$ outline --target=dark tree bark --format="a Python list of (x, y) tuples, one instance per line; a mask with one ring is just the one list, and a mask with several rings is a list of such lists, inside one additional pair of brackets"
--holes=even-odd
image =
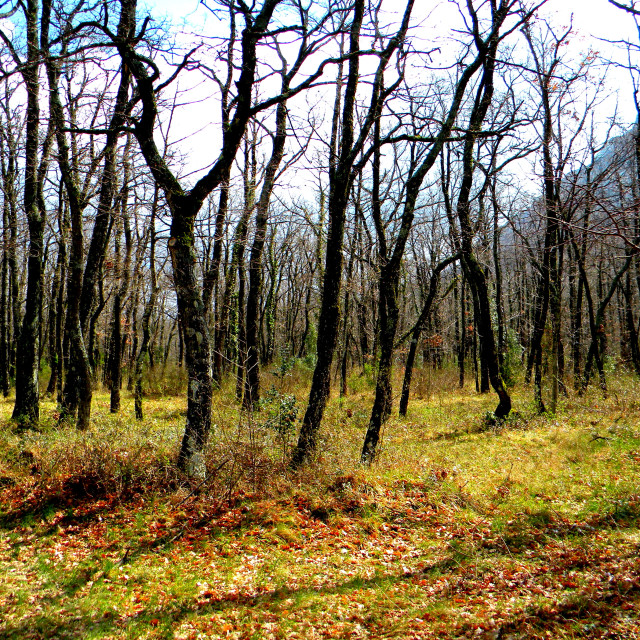
[(150, 248), (149, 261), (150, 283), (150, 295), (145, 305), (142, 320), (142, 342), (140, 348), (135, 357), (134, 384), (134, 404), (135, 416), (137, 420), (143, 420), (143, 396), (142, 379), (144, 356), (149, 352), (150, 336), (150, 320), (156, 306), (158, 287), (155, 261), (156, 261), (155, 249), (157, 240), (156, 238), (155, 221), (157, 213), (159, 192), (156, 186), (149, 224), (149, 238)]
[[(339, 301), (342, 272), (342, 249), (348, 196), (353, 178), (352, 169), (363, 143), (359, 139), (354, 150), (354, 119), (357, 87), (359, 79), (359, 38), (364, 17), (365, 3), (361, 0), (356, 0), (350, 32), (348, 74), (342, 114), (342, 132), (339, 148), (336, 154), (332, 146), (331, 153), (335, 155), (335, 160), (330, 161), (329, 228), (326, 243), (321, 305), (316, 348), (317, 358), (308, 402), (297, 445), (292, 458), (292, 464), (295, 468), (307, 461), (316, 450), (318, 433), (329, 394), (332, 361), (336, 345), (339, 322)], [(334, 109), (334, 120), (338, 117)]]
[[(228, 215), (231, 165), (229, 165), (220, 180), (220, 191), (214, 226), (213, 241), (213, 254), (203, 277), (203, 303), (208, 316), (212, 311), (212, 304), (217, 298), (217, 289), (224, 237), (224, 226)], [(229, 37), (226, 54), (226, 77), (223, 82), (214, 72), (212, 76), (221, 91), (221, 123), (223, 131), (228, 129), (230, 122), (230, 92), (233, 79), (235, 45), (237, 37), (236, 16), (234, 8), (232, 5), (229, 9)], [(222, 359), (214, 353), (213, 360), (213, 383), (219, 385), (222, 372)], [(218, 312), (217, 306), (215, 312), (216, 316)]]
[[(97, 290), (97, 300), (94, 309), (90, 315), (88, 334), (86, 341), (90, 367), (92, 374), (92, 384), (95, 388), (97, 384), (97, 370), (102, 361), (100, 349), (100, 343), (97, 337), (97, 328), (100, 317), (107, 303), (107, 299), (104, 294), (104, 265), (100, 268)], [(103, 373), (106, 382), (108, 380), (107, 367), (103, 366)]]
[(254, 134), (252, 142), (245, 141), (244, 200), (244, 207), (234, 233), (231, 259), (227, 265), (222, 300), (217, 313), (214, 354), (214, 371), (218, 370), (217, 379), (214, 373), (214, 383), (219, 385), (223, 369), (223, 357), (227, 350), (227, 345), (229, 334), (229, 320), (231, 312), (232, 300), (236, 285), (236, 278), (239, 266), (244, 262), (244, 251), (247, 240), (249, 219), (255, 206), (255, 186), (257, 169), (256, 154), (256, 138)]
[[(278, 96), (252, 106), (254, 84), (256, 80), (257, 44), (267, 34), (273, 13), (282, 0), (264, 0), (261, 6), (254, 11), (242, 3), (239, 8), (245, 20), (245, 27), (241, 37), (242, 55), (233, 115), (224, 129), (221, 153), (209, 171), (189, 191), (185, 190), (158, 150), (153, 137), (157, 116), (156, 91), (155, 82), (159, 73), (148, 61), (136, 53), (130, 40), (116, 40), (117, 49), (135, 78), (143, 110), (134, 123), (134, 133), (144, 157), (155, 179), (164, 192), (172, 217), (169, 245), (180, 318), (184, 336), (186, 364), (189, 375), (186, 426), (179, 457), (179, 466), (193, 476), (202, 476), (205, 472), (202, 452), (209, 435), (211, 422), (212, 379), (210, 341), (206, 313), (195, 268), (196, 254), (194, 228), (196, 215), (209, 194), (223, 183), (235, 158), (249, 119), (259, 111), (277, 103), (283, 96)], [(290, 92), (294, 94), (310, 85), (323, 73), (321, 68)], [(136, 0), (122, 0), (123, 11), (135, 12)]]
[[(581, 76), (582, 70), (565, 78), (561, 78), (562, 48), (572, 32), (568, 30), (558, 37), (547, 25), (546, 39), (536, 42), (528, 27), (523, 31), (533, 58), (535, 74), (535, 84), (541, 100), (542, 150), (544, 209), (544, 240), (535, 297), (533, 326), (524, 381), (529, 384), (533, 371), (534, 379), (534, 401), (540, 413), (547, 410), (542, 393), (542, 343), (549, 314), (551, 318), (551, 394), (549, 408), (553, 414), (556, 410), (559, 390), (564, 387), (561, 377), (563, 350), (561, 340), (561, 300), (563, 249), (561, 241), (563, 233), (562, 223), (566, 221), (568, 215), (565, 204), (562, 200), (563, 174), (572, 150), (573, 144), (582, 130), (593, 102), (588, 104), (581, 119), (574, 113), (577, 122), (576, 129), (564, 140), (560, 125), (560, 119), (566, 112), (565, 98), (569, 88)], [(590, 173), (587, 171), (587, 218), (589, 205)], [(563, 87), (563, 91), (557, 91), (559, 86)]]
[(243, 401), (245, 385), (246, 361), (247, 348), (246, 345), (246, 307), (245, 303), (246, 293), (246, 280), (244, 255), (238, 266), (237, 327), (237, 346), (236, 369), (236, 397), (239, 403)]
[(19, 309), (16, 249), (17, 219), (17, 200), (16, 187), (18, 159), (17, 154), (17, 141), (14, 135), (10, 112), (10, 101), (11, 93), (5, 84), (5, 94), (2, 106), (6, 119), (0, 132), (0, 163), (3, 201), (2, 212), (3, 221), (2, 234), (2, 254), (0, 308), (0, 388), (5, 398), (9, 395), (10, 379), (15, 370), (15, 342), (19, 334)]
[[(260, 294), (262, 289), (262, 258), (266, 235), (270, 202), (278, 169), (283, 158), (286, 138), (287, 107), (285, 101), (278, 105), (276, 116), (276, 126), (271, 156), (267, 164), (263, 185), (256, 209), (256, 224), (249, 262), (249, 286), (246, 309), (246, 378), (243, 403), (246, 409), (253, 409), (260, 399), (259, 325)], [(282, 86), (285, 90), (291, 80), (284, 74)]]
[[(573, 365), (574, 387), (578, 391), (581, 386), (582, 364), (583, 300), (584, 292), (584, 280), (578, 273), (578, 280), (576, 286), (576, 292), (572, 320), (572, 336), (571, 345)], [(573, 258), (577, 265), (580, 260), (583, 264), (586, 256), (586, 234), (584, 234), (581, 243), (581, 247), (574, 246), (573, 254)]]
[[(625, 261), (615, 274), (606, 293), (602, 294), (595, 316), (591, 315), (590, 321), (591, 335), (591, 342), (588, 352), (582, 379), (581, 396), (589, 385), (592, 367), (595, 360), (600, 379), (600, 386), (605, 397), (608, 395), (604, 367), (604, 345), (606, 320), (605, 316), (610, 302), (624, 275), (630, 267), (637, 252), (635, 250), (628, 253)], [(590, 295), (587, 282), (585, 284), (585, 292), (589, 301)], [(582, 268), (583, 277), (587, 276)]]
[[(70, 263), (67, 288), (67, 324), (70, 343), (70, 375), (74, 375), (78, 383), (73, 392), (74, 397), (77, 398), (77, 428), (81, 430), (89, 429), (92, 392), (90, 367), (80, 324), (79, 303), (82, 282), (83, 252), (83, 212), (86, 202), (77, 183), (77, 176), (71, 165), (69, 146), (64, 132), (66, 123), (58, 86), (60, 74), (59, 62), (49, 54), (49, 31), (51, 12), (51, 0), (43, 0), (42, 33), (41, 46), (46, 55), (46, 65), (49, 87), (49, 101), (51, 121), (54, 127), (58, 151), (57, 159), (65, 189), (69, 208), (71, 227), (70, 238), (71, 242), (69, 259)], [(70, 417), (72, 413), (67, 413), (68, 404), (63, 401), (63, 417)], [(63, 56), (66, 52), (66, 43), (62, 51)]]
[[(475, 166), (474, 157), (476, 142), (493, 97), (496, 56), (499, 42), (500, 11), (494, 15), (494, 22), (498, 19), (497, 30), (487, 39), (484, 52), (482, 75), (477, 91), (474, 104), (464, 138), (462, 177), (456, 209), (457, 218), (460, 225), (460, 243), (462, 264), (475, 300), (475, 315), (478, 337), (491, 384), (499, 398), (499, 403), (494, 413), (497, 419), (504, 419), (511, 411), (511, 400), (501, 376), (492, 323), (490, 301), (486, 273), (476, 258), (473, 245), (474, 229), (470, 216), (470, 199)], [(509, 11), (508, 5), (501, 3), (501, 10)], [(502, 20), (506, 17), (504, 13)]]
[[(212, 260), (203, 282), (203, 301), (207, 315), (212, 314), (211, 307), (215, 300), (214, 319), (214, 339), (217, 344), (221, 339), (221, 310), (218, 298), (218, 287), (224, 237), (224, 228), (228, 213), (229, 200), (230, 178), (229, 171), (223, 179), (221, 186), (219, 204), (215, 219), (215, 225)], [(212, 381), (216, 389), (220, 387), (222, 375), (223, 355), (221, 350), (214, 348), (212, 356)]]
[[(455, 123), (467, 86), (478, 70), (484, 70), (475, 107), (470, 120), (469, 132), (465, 137), (465, 168), (458, 205), (458, 217), (461, 225), (462, 257), (471, 284), (479, 300), (481, 329), (492, 383), (501, 400), (496, 413), (501, 418), (510, 412), (510, 400), (499, 374), (496, 362), (494, 371), (491, 359), (496, 357), (492, 331), (486, 336), (487, 330), (492, 328), (487, 285), (484, 272), (473, 256), (472, 245), (472, 229), (468, 215), (468, 201), (472, 182), (474, 145), (492, 98), (495, 57), (500, 38), (500, 30), (513, 5), (509, 0), (503, 0), (492, 13), (493, 22), (489, 33), (483, 39), (478, 30), (478, 17), (470, 2), (468, 6), (475, 29), (474, 38), (477, 49), (476, 57), (464, 69), (456, 85), (454, 95), (446, 117), (425, 158), (411, 173), (407, 182), (403, 213), (398, 234), (392, 251), (387, 252), (383, 229), (378, 219), (376, 223), (381, 257), (379, 288), (380, 347), (375, 398), (361, 456), (361, 463), (370, 464), (374, 459), (382, 425), (391, 412), (391, 375), (393, 350), (399, 314), (398, 289), (404, 251), (413, 221), (416, 203), (423, 181), (437, 159)], [(374, 219), (376, 220), (375, 205), (376, 186), (374, 182)]]
[(0, 389), (5, 398), (8, 396), (10, 387), (9, 382), (9, 311), (10, 307), (8, 297), (8, 257), (7, 253), (9, 240), (8, 217), (8, 206), (6, 199), (3, 204), (3, 234), (2, 238), (3, 250), (0, 280)]
[(466, 292), (464, 275), (462, 273), (461, 277), (460, 300), (460, 340), (458, 346), (458, 352), (459, 388), (464, 388), (465, 374), (465, 359), (467, 348), (467, 330), (468, 322), (466, 308)]
[(491, 181), (490, 187), (491, 191), (491, 198), (493, 213), (493, 256), (495, 287), (496, 311), (497, 337), (497, 353), (501, 376), (504, 376), (504, 358), (506, 347), (506, 334), (504, 318), (503, 299), (502, 269), (500, 257), (500, 228), (499, 223), (500, 213), (495, 176)]
[(266, 364), (272, 364), (275, 354), (275, 331), (277, 319), (279, 295), (284, 269), (282, 263), (286, 262), (286, 256), (280, 254), (276, 256), (275, 249), (275, 234), (273, 234), (269, 240), (267, 266), (269, 274), (269, 286), (266, 295), (263, 311), (261, 317), (262, 349), (262, 361)]
[(329, 225), (326, 246), (321, 308), (318, 327), (317, 348), (317, 358), (307, 407), (297, 445), (292, 458), (292, 465), (296, 467), (307, 461), (316, 450), (318, 434), (329, 394), (331, 370), (340, 321), (340, 295), (343, 259), (342, 253), (344, 232), (349, 194), (355, 177), (354, 166), (374, 123), (379, 119), (384, 100), (395, 88), (385, 90), (383, 86), (385, 70), (392, 56), (404, 40), (414, 0), (408, 0), (401, 28), (396, 36), (392, 38), (381, 53), (373, 87), (371, 103), (363, 122), (359, 136), (355, 140), (354, 123), (357, 90), (359, 79), (359, 42), (366, 4), (360, 0), (356, 0), (350, 32), (348, 69), (342, 116), (342, 131), (334, 163), (330, 162), (329, 182), (330, 188), (328, 205)]
[(306, 290), (304, 306), (304, 328), (301, 336), (299, 349), (297, 354), (298, 358), (302, 358), (307, 355), (308, 346), (307, 343), (310, 329), (311, 299), (312, 299), (313, 285), (312, 284), (315, 270), (309, 263), (310, 281), (306, 286)]
[(636, 376), (640, 377), (640, 348), (638, 340), (638, 333), (633, 308), (633, 290), (631, 284), (631, 272), (627, 270), (625, 284), (623, 288), (624, 300), (624, 325), (626, 329), (626, 337), (625, 344), (628, 348), (629, 354)]
[[(356, 241), (358, 233), (359, 221), (359, 217), (356, 216), (355, 228), (350, 248), (346, 277), (347, 286), (344, 297), (344, 303), (342, 341), (342, 355), (340, 371), (340, 395), (343, 397), (347, 395), (347, 381), (349, 352), (350, 334), (349, 330), (352, 281), (355, 258), (356, 246)], [(360, 206), (357, 202), (356, 209)]]
[[(464, 388), (465, 376), (465, 361), (468, 350), (469, 330), (470, 326), (473, 333), (473, 345), (472, 349), (474, 360), (474, 367), (476, 386), (476, 391), (479, 391), (475, 339), (476, 334), (475, 327), (470, 325), (467, 309), (467, 295), (465, 269), (461, 268), (460, 285), (460, 330), (457, 354), (457, 360), (459, 375), (459, 388)], [(441, 171), (441, 185), (445, 210), (449, 224), (449, 230), (451, 242), (458, 254), (462, 249), (460, 233), (451, 201), (451, 151), (448, 147), (446, 153), (442, 152), (440, 157)], [(456, 266), (454, 262), (454, 275)]]
[(7, 286), (7, 305), (6, 309), (7, 335), (7, 374), (9, 379), (15, 377), (16, 352), (22, 320), (20, 294), (18, 262), (16, 253), (18, 244), (18, 195), (17, 191), (18, 153), (18, 140), (14, 131), (13, 112), (10, 100), (13, 92), (5, 85), (2, 107), (5, 116), (4, 129), (0, 138), (0, 148), (2, 173), (3, 207), (3, 216), (7, 215), (7, 226), (3, 232), (3, 243), (4, 247), (3, 260), (6, 264), (8, 281)]
[[(113, 209), (117, 180), (117, 148), (129, 107), (128, 103), (131, 75), (127, 66), (123, 65), (120, 71), (120, 80), (113, 109), (107, 129), (106, 139), (102, 153), (104, 160), (101, 174), (97, 209), (91, 237), (83, 266), (78, 266), (82, 271), (80, 276), (75, 276), (76, 281), (80, 277), (79, 288), (72, 295), (78, 298), (78, 319), (81, 335), (85, 345), (94, 341), (90, 332), (95, 326), (94, 306), (96, 289), (99, 285), (105, 256), (113, 223)], [(69, 364), (63, 392), (63, 410), (66, 415), (75, 415), (80, 398), (78, 390), (91, 386), (92, 382), (81, 379), (77, 376), (92, 375), (92, 366), (93, 354), (87, 348), (83, 350), (71, 349), (68, 360)], [(117, 34), (118, 38), (126, 38), (135, 27), (135, 12), (128, 11), (123, 7), (120, 16)], [(86, 354), (88, 359), (87, 363), (79, 361)]]
[(43, 281), (43, 238), (45, 222), (45, 213), (38, 200), (43, 191), (40, 178), (44, 179), (43, 172), (39, 171), (38, 153), (39, 149), (39, 123), (40, 117), (39, 88), (40, 51), (38, 39), (38, 0), (28, 0), (23, 6), (25, 15), (27, 34), (27, 59), (21, 70), (27, 94), (24, 184), (24, 207), (28, 222), (29, 236), (28, 275), (25, 311), (16, 350), (16, 396), (12, 418), (25, 426), (37, 426), (39, 419), (39, 343), (40, 315)]
[[(116, 252), (116, 265), (118, 282), (114, 298), (112, 320), (112, 332), (109, 357), (110, 407), (110, 413), (117, 413), (120, 409), (120, 394), (122, 383), (122, 362), (124, 346), (122, 332), (122, 306), (129, 289), (131, 265), (132, 244), (132, 235), (128, 209), (129, 204), (128, 199), (129, 164), (125, 157), (124, 164), (124, 171), (122, 195), (120, 203), (120, 223), (115, 234)], [(120, 241), (119, 236), (122, 229), (124, 233), (125, 243), (125, 253), (124, 262), (120, 263)], [(140, 273), (139, 264), (135, 272)], [(136, 287), (137, 292), (140, 287)]]
[(60, 188), (60, 198), (58, 210), (58, 251), (54, 278), (51, 295), (49, 315), (49, 360), (51, 371), (46, 393), (51, 397), (55, 396), (58, 388), (61, 389), (62, 377), (62, 338), (64, 303), (64, 287), (66, 276), (66, 226), (64, 218), (64, 204), (62, 196), (62, 188)]

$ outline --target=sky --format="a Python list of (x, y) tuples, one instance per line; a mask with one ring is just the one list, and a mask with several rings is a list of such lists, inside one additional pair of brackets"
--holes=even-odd
[[(568, 22), (572, 13), (575, 27), (585, 37), (593, 36), (612, 39), (626, 36), (632, 38), (637, 36), (631, 20), (622, 10), (618, 9), (605, 0), (548, 0), (542, 11), (543, 15), (554, 16), (560, 22)], [(188, 19), (197, 23), (203, 20), (208, 23), (212, 21), (207, 10), (200, 6), (200, 0), (147, 0), (143, 4), (151, 8), (152, 12), (161, 15), (166, 14), (179, 22), (183, 19)], [(446, 0), (435, 1), (431, 0), (428, 5), (446, 4)], [(422, 4), (423, 0), (416, 5)]]
[[(185, 160), (185, 166), (181, 172), (191, 184), (217, 156), (219, 141), (219, 108), (215, 99), (208, 100), (209, 95), (218, 93), (213, 89), (211, 81), (202, 81), (202, 77), (194, 74), (190, 78), (186, 76), (173, 86), (184, 90), (196, 87), (195, 93), (184, 93), (183, 101), (192, 103), (177, 111), (170, 138)], [(593, 49), (606, 58), (614, 58), (621, 55), (613, 46), (603, 41), (626, 39), (636, 41), (638, 36), (631, 16), (609, 4), (606, 0), (548, 0), (541, 13), (554, 25), (566, 26), (572, 18), (575, 35), (569, 44), (576, 54)], [(165, 16), (178, 27), (207, 35), (225, 35), (224, 25), (196, 0), (141, 0), (139, 11), (141, 15), (147, 9), (154, 18), (159, 19)], [(442, 24), (457, 17), (457, 10), (451, 0), (417, 0), (413, 15), (421, 24), (419, 32), (429, 44), (438, 36), (449, 37), (449, 28), (443, 29)], [(619, 70), (610, 72), (610, 87), (620, 87), (618, 110), (625, 122), (631, 123), (635, 116), (630, 88), (628, 72)], [(385, 10), (390, 13), (401, 4), (398, 0), (386, 0)], [(444, 49), (440, 58), (448, 64), (450, 57)], [(612, 111), (616, 102), (610, 99), (607, 108)]]

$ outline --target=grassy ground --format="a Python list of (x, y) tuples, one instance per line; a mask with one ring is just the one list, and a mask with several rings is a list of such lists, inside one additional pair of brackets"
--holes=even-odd
[(295, 408), (283, 394), (305, 395), (294, 379), (275, 380), (281, 394), (251, 420), (240, 414), (227, 391), (218, 396), (214, 413), (215, 433), (208, 457), (209, 481), (193, 487), (172, 468), (184, 420), (182, 398), (160, 397), (145, 401), (146, 420), (136, 424), (131, 400), (126, 399), (120, 416), (109, 415), (107, 396), (97, 395), (93, 429), (87, 435), (56, 427), (54, 404), (45, 404), (42, 431), (15, 433), (8, 424), (11, 402), (2, 403), (0, 443), (0, 638), (22, 638), (640, 638), (640, 386), (631, 379), (612, 379), (608, 401), (594, 391), (586, 397), (565, 399), (556, 417), (534, 417), (527, 390), (513, 392), (517, 414), (502, 428), (488, 427), (482, 417), (495, 405), (495, 398), (456, 389), (453, 373), (420, 375), (408, 418), (387, 423), (378, 462), (369, 470), (356, 465), (371, 402), (371, 389), (364, 379), (353, 378), (349, 397), (331, 400), (324, 423), (320, 457), (316, 464), (293, 476), (285, 469)]

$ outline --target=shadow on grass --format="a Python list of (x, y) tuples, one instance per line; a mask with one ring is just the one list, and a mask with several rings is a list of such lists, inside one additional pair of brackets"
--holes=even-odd
[[(289, 598), (306, 600), (370, 589), (387, 589), (399, 584), (454, 569), (458, 564), (451, 555), (419, 571), (400, 574), (378, 574), (368, 579), (354, 578), (333, 586), (294, 588), (283, 587), (253, 596), (232, 594), (217, 598), (205, 598), (188, 605), (178, 605), (160, 610), (144, 611), (126, 618), (116, 618), (96, 611), (93, 615), (76, 616), (62, 621), (53, 615), (37, 615), (11, 623), (0, 624), (0, 636), (8, 640), (99, 637), (119, 632), (131, 635), (138, 627), (146, 629), (174, 626), (192, 615), (204, 615), (239, 607), (262, 610)], [(60, 608), (67, 599), (75, 594), (76, 590), (66, 591), (64, 595), (44, 599), (48, 608), (54, 610)], [(171, 632), (167, 637), (174, 637)]]
[[(172, 629), (189, 617), (243, 608), (260, 612), (286, 599), (293, 598), (300, 602), (341, 594), (377, 589), (388, 591), (396, 586), (426, 579), (435, 581), (438, 576), (452, 578), (469, 566), (474, 559), (459, 553), (455, 553), (417, 572), (397, 574), (382, 573), (368, 579), (354, 578), (330, 587), (282, 588), (253, 596), (229, 594), (216, 598), (206, 598), (184, 604), (176, 603), (161, 609), (144, 610), (131, 617), (121, 617), (110, 611), (96, 611), (72, 617), (68, 600), (78, 596), (91, 580), (95, 584), (94, 589), (101, 588), (99, 583), (117, 563), (102, 571), (96, 566), (80, 566), (63, 577), (61, 595), (41, 599), (40, 603), (48, 613), (34, 613), (23, 620), (0, 620), (0, 636), (7, 639), (74, 638), (104, 637), (115, 634), (137, 637), (154, 628), (156, 637), (173, 637)], [(573, 539), (579, 543), (600, 531), (639, 526), (640, 514), (635, 502), (613, 513), (596, 515), (586, 521), (570, 522), (546, 509), (520, 517), (507, 525), (490, 540), (479, 541), (477, 552), (488, 549), (511, 558), (528, 549), (543, 546), (547, 541)], [(611, 593), (600, 599), (600, 605), (595, 605), (589, 587), (576, 589), (569, 601), (554, 609), (542, 607), (514, 614), (503, 626), (502, 633), (515, 632), (527, 625), (544, 630), (550, 625), (562, 625), (563, 616), (572, 616), (578, 619), (602, 621), (622, 604), (638, 598), (640, 584), (634, 584), (624, 593)], [(242, 519), (234, 526), (211, 526), (212, 512), (203, 517), (171, 528), (155, 539), (120, 547), (122, 564), (135, 562), (141, 554), (152, 552), (161, 553), (179, 549), (182, 536), (195, 534), (202, 539), (210, 539), (222, 534), (254, 523)], [(563, 563), (550, 569), (549, 574), (599, 567), (600, 563), (582, 553), (561, 558)], [(99, 515), (114, 507), (98, 500), (85, 506), (87, 511), (78, 523), (95, 520)], [(451, 601), (456, 590), (426, 596), (429, 606)], [(53, 533), (58, 524), (44, 528), (44, 535)], [(422, 521), (411, 522), (412, 527), (426, 526)], [(540, 559), (545, 556), (544, 550), (540, 549)], [(419, 600), (419, 606), (424, 606), (426, 600)]]
[(512, 519), (505, 527), (498, 530), (498, 535), (488, 540), (483, 541), (482, 547), (495, 550), (502, 553), (518, 553), (525, 549), (534, 549), (550, 541), (586, 538), (600, 532), (616, 529), (634, 528), (640, 526), (640, 504), (634, 503), (623, 509), (615, 509), (609, 513), (596, 514), (586, 520), (573, 522), (557, 515), (545, 509), (529, 514), (520, 514), (517, 519)]
[[(292, 589), (287, 587), (254, 596), (239, 596), (234, 594), (151, 611), (144, 610), (130, 617), (116, 617), (108, 611), (61, 620), (53, 615), (37, 615), (18, 621), (5, 623), (0, 629), (6, 640), (55, 638), (66, 639), (104, 637), (120, 634), (135, 638), (154, 628), (156, 637), (172, 638), (175, 627), (192, 616), (205, 616), (238, 608), (243, 608), (263, 613), (273, 605), (293, 597), (308, 608), (311, 600), (373, 589), (391, 590), (396, 586), (437, 575), (454, 576), (459, 565), (448, 557), (420, 571), (400, 575), (379, 574), (369, 579), (355, 578), (330, 587)], [(497, 632), (501, 638), (513, 633), (516, 638), (546, 637), (555, 630), (566, 629), (567, 625), (582, 626), (582, 632), (575, 637), (601, 637), (596, 628), (605, 629), (617, 615), (637, 602), (640, 591), (640, 578), (622, 592), (614, 587), (595, 600), (589, 586), (577, 589), (563, 602), (550, 602), (515, 612), (502, 623)], [(424, 607), (435, 607), (440, 603), (460, 601), (455, 589), (431, 595), (415, 604)], [(450, 631), (438, 631), (439, 638), (458, 638), (477, 628), (469, 624)], [(61, 606), (62, 602), (52, 599), (49, 603), (52, 607)], [(574, 566), (569, 563), (558, 570), (566, 571)], [(607, 637), (628, 637), (613, 635)]]
[[(493, 571), (489, 568), (469, 578), (470, 562), (454, 553), (417, 571), (398, 573), (379, 573), (370, 578), (353, 578), (331, 586), (294, 588), (284, 587), (255, 595), (229, 593), (218, 597), (206, 593), (189, 603), (176, 603), (162, 609), (150, 608), (128, 617), (118, 616), (110, 609), (62, 619), (54, 613), (46, 615), (36, 614), (22, 620), (6, 621), (0, 625), (0, 635), (8, 640), (56, 638), (65, 639), (104, 637), (120, 634), (129, 637), (139, 637), (154, 628), (155, 637), (172, 638), (175, 627), (191, 617), (205, 616), (237, 609), (247, 609), (246, 615), (269, 613), (270, 608), (292, 598), (298, 603), (288, 608), (314, 609), (313, 600), (319, 601), (319, 608), (329, 608), (331, 597), (370, 590), (380, 590), (385, 593), (393, 592), (395, 587), (410, 586), (420, 589), (424, 580), (435, 586), (438, 578), (445, 578), (450, 587), (435, 593), (431, 589), (422, 597), (412, 597), (409, 607), (430, 608), (445, 604), (453, 609), (464, 598), (470, 600), (472, 592), (483, 593), (481, 577)], [(603, 628), (617, 616), (631, 615), (633, 609), (637, 616), (640, 576), (634, 572), (621, 590), (621, 581), (611, 580), (612, 563), (626, 569), (633, 568), (638, 553), (634, 550), (623, 556), (601, 558), (592, 556), (587, 563), (582, 553), (565, 553), (557, 563), (535, 577), (534, 585), (547, 584), (554, 575), (561, 590), (561, 577), (586, 568), (609, 578), (605, 590), (595, 599), (592, 586), (586, 583), (577, 587), (560, 603), (548, 594), (546, 603), (514, 611), (501, 625), (498, 638), (513, 633), (515, 638), (548, 637), (548, 633), (570, 624), (583, 626), (586, 634), (580, 633), (575, 637), (602, 637), (593, 630), (599, 626)], [(61, 610), (61, 614), (70, 614), (68, 600), (83, 585), (81, 580), (63, 595), (46, 599), (43, 603), (49, 611)], [(461, 638), (468, 628), (464, 625), (448, 632), (439, 632), (438, 638)], [(380, 624), (380, 611), (375, 610), (372, 626)], [(515, 595), (510, 589), (499, 594), (505, 598)], [(376, 599), (366, 598), (375, 607)], [(469, 623), (468, 630), (476, 629)]]

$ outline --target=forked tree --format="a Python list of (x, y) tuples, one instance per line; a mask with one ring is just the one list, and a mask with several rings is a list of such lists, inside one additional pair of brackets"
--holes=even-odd
[[(154, 137), (158, 116), (157, 94), (188, 65), (192, 54), (187, 55), (172, 76), (164, 82), (160, 82), (160, 70), (153, 60), (137, 51), (136, 46), (143, 37), (149, 19), (144, 21), (138, 33), (130, 32), (125, 38), (110, 32), (106, 26), (102, 27), (115, 44), (120, 55), (134, 77), (140, 102), (139, 111), (131, 118), (132, 128), (146, 162), (156, 181), (164, 193), (171, 215), (169, 247), (173, 269), (173, 276), (184, 340), (188, 380), (186, 427), (179, 456), (179, 466), (192, 475), (201, 476), (205, 472), (202, 452), (208, 438), (211, 425), (212, 386), (211, 351), (208, 323), (196, 270), (196, 248), (194, 230), (196, 217), (206, 198), (225, 181), (240, 145), (249, 119), (258, 113), (312, 86), (332, 61), (326, 58), (295, 85), (264, 100), (254, 101), (260, 45), (271, 41), (280, 33), (306, 33), (310, 24), (324, 24), (326, 13), (316, 19), (301, 3), (295, 2), (297, 11), (293, 14), (283, 11), (281, 24), (271, 32), (274, 13), (283, 0), (265, 0), (259, 5), (249, 6), (242, 1), (226, 3), (244, 22), (240, 40), (239, 74), (235, 83), (236, 90), (228, 123), (223, 129), (220, 153), (207, 173), (189, 189), (176, 175), (158, 149)], [(291, 66), (300, 69), (305, 60), (318, 53), (325, 41), (320, 37), (315, 46), (298, 48)], [(122, 11), (136, 13), (136, 0), (122, 0)]]
[[(293, 467), (297, 467), (308, 461), (315, 452), (322, 419), (330, 391), (330, 374), (337, 342), (340, 322), (340, 296), (343, 266), (343, 243), (347, 209), (352, 186), (363, 165), (363, 160), (358, 157), (363, 153), (374, 124), (379, 120), (385, 102), (395, 91), (401, 83), (402, 75), (397, 76), (391, 83), (385, 85), (385, 73), (395, 55), (402, 57), (405, 40), (414, 3), (410, 0), (406, 4), (400, 29), (377, 53), (378, 60), (371, 91), (370, 101), (361, 119), (360, 130), (356, 133), (355, 123), (358, 87), (360, 80), (361, 33), (365, 16), (365, 1), (355, 0), (349, 39), (348, 54), (349, 60), (341, 119), (342, 129), (334, 165), (330, 165), (328, 210), (329, 218), (329, 229), (327, 235), (321, 309), (318, 325), (317, 346), (317, 357), (308, 402), (297, 445), (292, 458)], [(373, 146), (364, 155), (365, 162), (374, 150)]]

